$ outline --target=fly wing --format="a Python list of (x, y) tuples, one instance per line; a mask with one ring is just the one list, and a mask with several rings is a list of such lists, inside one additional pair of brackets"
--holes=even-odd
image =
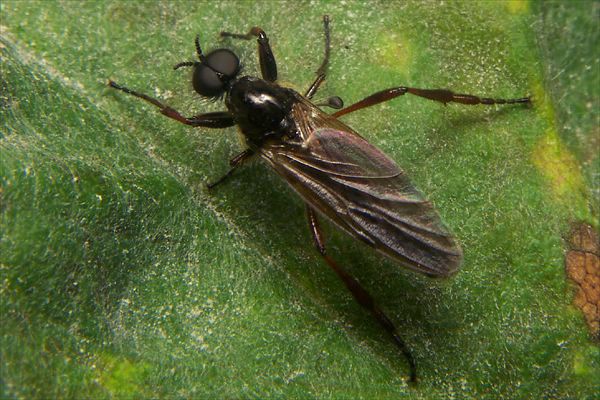
[(462, 259), (461, 249), (445, 227), (431, 203), (427, 202), (411, 183), (403, 171), (387, 156), (340, 121), (324, 113), (307, 101), (294, 104), (293, 113), (302, 140), (279, 141), (266, 144), (261, 150), (261, 155), (298, 193), (308, 204), (355, 237), (365, 242), (386, 255), (417, 271), (433, 276), (448, 276), (458, 268)]

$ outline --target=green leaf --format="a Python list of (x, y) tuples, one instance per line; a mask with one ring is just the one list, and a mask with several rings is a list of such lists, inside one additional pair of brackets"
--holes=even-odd
[[(586, 150), (597, 136), (597, 105), (597, 3), (461, 2), (217, 2), (3, 2), (1, 6), (0, 130), (2, 327), (2, 396), (10, 398), (507, 398), (592, 398), (600, 389), (600, 355), (578, 310), (571, 306), (573, 292), (564, 274), (562, 238), (573, 221), (596, 223), (598, 209), (589, 208), (597, 197), (598, 155)], [(313, 248), (300, 199), (262, 163), (249, 164), (229, 182), (209, 193), (203, 184), (226, 172), (228, 159), (242, 149), (231, 130), (190, 129), (161, 116), (155, 108), (106, 87), (107, 78), (160, 98), (187, 115), (223, 109), (223, 104), (198, 101), (189, 84), (189, 71), (171, 71), (174, 64), (194, 57), (193, 37), (199, 32), (203, 48), (231, 47), (242, 57), (247, 74), (257, 74), (256, 43), (218, 39), (220, 30), (241, 31), (258, 24), (267, 32), (277, 58), (281, 81), (302, 92), (312, 81), (323, 54), (322, 14), (331, 15), (333, 48), (330, 73), (318, 97), (339, 95), (349, 104), (373, 92), (400, 84), (498, 97), (536, 96), (533, 108), (443, 105), (408, 96), (344, 117), (346, 122), (396, 160), (439, 210), (465, 249), (465, 264), (456, 277), (440, 282), (407, 271), (326, 225), (329, 252), (370, 290), (398, 327), (416, 359), (421, 383), (413, 387), (406, 384), (407, 365), (390, 340), (354, 301)], [(584, 92), (568, 82), (574, 73)]]

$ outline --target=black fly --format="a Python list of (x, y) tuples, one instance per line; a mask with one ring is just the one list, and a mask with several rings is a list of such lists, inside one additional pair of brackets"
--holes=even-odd
[(217, 99), (224, 97), (227, 111), (200, 114), (189, 118), (157, 100), (109, 81), (109, 86), (142, 99), (158, 107), (161, 113), (182, 123), (196, 127), (223, 128), (238, 125), (244, 137), (246, 149), (230, 161), (231, 170), (208, 187), (213, 187), (231, 175), (234, 170), (255, 154), (259, 155), (299, 194), (306, 204), (309, 226), (317, 249), (362, 307), (371, 312), (380, 325), (390, 334), (410, 365), (410, 381), (416, 381), (416, 368), (413, 358), (391, 321), (365, 289), (327, 254), (317, 215), (323, 215), (351, 235), (405, 266), (422, 273), (436, 277), (448, 276), (457, 270), (462, 260), (462, 249), (443, 224), (433, 207), (410, 182), (405, 173), (387, 156), (338, 119), (343, 115), (383, 102), (408, 93), (444, 103), (481, 104), (530, 103), (530, 98), (494, 99), (454, 93), (448, 90), (396, 87), (378, 92), (332, 114), (325, 113), (317, 106), (327, 106), (339, 109), (344, 105), (339, 97), (331, 97), (327, 103), (316, 105), (310, 101), (325, 79), (330, 52), (329, 17), (324, 15), (325, 55), (315, 80), (304, 95), (277, 84), (277, 65), (266, 34), (261, 28), (254, 27), (246, 34), (221, 33), (222, 37), (249, 39), (256, 37), (262, 78), (240, 75), (240, 60), (232, 50), (221, 48), (204, 55), (197, 37), (195, 43), (199, 61), (180, 62), (174, 68), (193, 67), (192, 87), (201, 97)]

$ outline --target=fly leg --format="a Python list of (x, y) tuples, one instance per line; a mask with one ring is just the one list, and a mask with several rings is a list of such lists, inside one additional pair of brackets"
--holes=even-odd
[(259, 27), (252, 27), (247, 34), (237, 34), (223, 31), (220, 33), (221, 37), (229, 37), (238, 39), (249, 40), (257, 36), (259, 60), (261, 70), (262, 78), (268, 81), (273, 82), (277, 80), (277, 65), (269, 43), (269, 40), (265, 32)]
[(324, 57), (322, 62), (320, 66), (316, 72), (317, 76), (315, 80), (305, 94), (305, 98), (311, 99), (317, 91), (320, 86), (325, 79), (327, 72), (329, 61), (331, 49), (330, 35), (330, 31), (329, 24), (330, 20), (328, 15), (324, 15), (323, 18), (324, 29), (325, 39), (325, 44)]
[[(201, 114), (188, 118), (183, 116), (177, 111), (170, 107), (163, 104), (158, 100), (154, 98), (119, 85), (112, 81), (109, 81), (108, 85), (113, 88), (117, 89), (139, 98), (151, 104), (160, 108), (160, 112), (166, 116), (184, 124), (197, 127), (218, 128), (225, 128), (235, 125), (233, 117), (227, 112), (214, 112)], [(224, 181), (233, 174), (236, 168), (249, 158), (255, 153), (251, 150), (247, 149), (230, 160), (230, 168), (228, 172), (216, 181), (212, 183), (208, 183), (207, 186), (210, 189)]]
[(325, 245), (319, 225), (316, 213), (311, 207), (307, 205), (307, 210), (309, 226), (313, 237), (314, 243), (318, 250), (329, 266), (338, 276), (342, 280), (357, 302), (364, 308), (372, 314), (377, 321), (392, 337), (396, 345), (400, 350), (408, 362), (410, 369), (410, 382), (416, 382), (416, 368), (413, 357), (391, 321), (376, 303), (371, 295), (361, 286), (359, 282), (342, 268), (330, 257), (326, 253)]
[(445, 104), (453, 102), (469, 105), (484, 104), (484, 105), (501, 104), (531, 103), (531, 98), (529, 97), (510, 99), (501, 99), (485, 98), (467, 94), (458, 94), (446, 89), (421, 89), (401, 86), (377, 92), (333, 114), (334, 118), (390, 100), (408, 93), (431, 100), (437, 101)]
[[(330, 20), (328, 15), (324, 15), (323, 18), (325, 41), (324, 59), (316, 72), (317, 76), (305, 94), (305, 97), (310, 100), (314, 96), (325, 79), (327, 74), (331, 49), (330, 32), (329, 24)], [(343, 106), (343, 100), (338, 96), (333, 96), (328, 98), (325, 102), (316, 103), (317, 106), (325, 106), (340, 110)]]
[(215, 181), (211, 183), (207, 183), (207, 188), (210, 189), (214, 188), (217, 185), (223, 182), (233, 174), (236, 169), (251, 157), (254, 153), (254, 151), (250, 149), (246, 149), (231, 159), (229, 163), (231, 168), (225, 174)]
[(231, 114), (227, 112), (213, 112), (201, 114), (191, 117), (186, 117), (182, 115), (176, 110), (162, 103), (158, 100), (142, 93), (137, 92), (120, 85), (112, 81), (108, 81), (108, 86), (139, 98), (159, 108), (162, 114), (181, 123), (196, 127), (219, 128), (225, 128), (235, 125), (235, 122)]

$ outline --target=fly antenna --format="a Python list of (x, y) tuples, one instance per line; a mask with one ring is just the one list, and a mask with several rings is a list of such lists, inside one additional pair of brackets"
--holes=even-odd
[[(196, 35), (195, 40), (195, 46), (197, 55), (201, 63), (205, 62), (206, 58), (203, 53), (201, 48), (200, 43), (199, 35)], [(187, 62), (182, 62), (175, 65), (174, 68), (176, 70), (182, 67), (188, 67), (193, 66), (197, 64), (197, 62), (189, 61), (185, 61)]]
[(197, 55), (201, 62), (204, 62), (205, 60), (205, 56), (204, 56), (201, 48), (199, 39), (199, 35), (198, 34), (195, 38), (195, 44)]
[(197, 63), (196, 62), (188, 61), (184, 62), (181, 62), (177, 64), (172, 68), (175, 70), (176, 70), (182, 67), (186, 67), (193, 66)]

